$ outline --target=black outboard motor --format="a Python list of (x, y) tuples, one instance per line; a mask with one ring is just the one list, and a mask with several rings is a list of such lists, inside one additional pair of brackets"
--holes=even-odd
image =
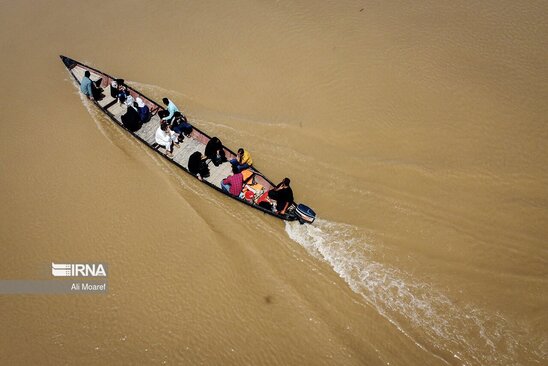
[(306, 223), (311, 224), (313, 223), (316, 217), (316, 213), (309, 207), (303, 204), (298, 204), (293, 213), (298, 221), (302, 224)]

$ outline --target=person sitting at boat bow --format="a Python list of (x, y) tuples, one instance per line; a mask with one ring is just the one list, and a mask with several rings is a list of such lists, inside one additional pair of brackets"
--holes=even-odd
[(238, 148), (237, 158), (229, 160), (231, 164), (237, 166), (238, 170), (241, 171), (249, 168), (252, 167), (252, 159), (250, 153), (242, 148)]
[(165, 97), (162, 100), (162, 101), (166, 107), (167, 112), (168, 110), (168, 115), (161, 120), (171, 122), (171, 120), (174, 116), (175, 112), (178, 112), (179, 110), (175, 104), (169, 99)]
[(234, 196), (238, 197), (242, 191), (243, 185), (243, 176), (242, 174), (235, 165), (232, 165), (232, 173), (234, 174), (226, 178), (221, 182), (221, 186), (222, 190), (229, 193)]
[(166, 155), (169, 157), (173, 157), (172, 153), (174, 143), (176, 147), (180, 147), (177, 142), (177, 136), (174, 132), (170, 130), (167, 122), (162, 122), (156, 131), (155, 136), (155, 140), (157, 144), (166, 147)]
[(100, 87), (101, 79), (94, 82), (90, 78), (91, 76), (90, 71), (86, 70), (80, 84), (80, 88), (81, 92), (85, 95), (91, 100), (97, 100), (101, 98), (102, 89)]
[(294, 199), (292, 190), (290, 186), (290, 179), (286, 177), (275, 188), (271, 189), (268, 193), (268, 197), (276, 201), (275, 213), (280, 215), (284, 215), (289, 206), (293, 203)]

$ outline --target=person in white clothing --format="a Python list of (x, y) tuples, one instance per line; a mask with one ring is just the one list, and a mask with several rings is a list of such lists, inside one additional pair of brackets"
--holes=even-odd
[(166, 155), (169, 157), (173, 157), (172, 153), (174, 144), (176, 148), (180, 146), (177, 142), (178, 136), (174, 132), (170, 130), (167, 122), (162, 122), (160, 126), (157, 130), (155, 134), (155, 139), (156, 143), (166, 148)]
[(128, 107), (133, 105), (134, 101), (134, 99), (132, 95), (128, 92), (125, 102), (124, 102)]

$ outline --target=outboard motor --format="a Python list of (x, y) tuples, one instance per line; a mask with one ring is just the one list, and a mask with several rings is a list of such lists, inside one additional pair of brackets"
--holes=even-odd
[(298, 204), (295, 210), (294, 209), (294, 214), (301, 224), (307, 223), (311, 225), (314, 221), (316, 217), (316, 213), (309, 207), (303, 204)]

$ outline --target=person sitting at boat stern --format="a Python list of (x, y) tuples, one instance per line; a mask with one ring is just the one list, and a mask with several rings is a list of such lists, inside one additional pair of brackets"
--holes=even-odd
[(187, 118), (178, 111), (174, 113), (173, 122), (172, 120), (171, 128), (174, 132), (178, 133), (181, 139), (183, 135), (187, 137), (190, 137), (190, 133), (191, 133), (193, 129), (192, 125), (188, 123)]
[(122, 123), (129, 131), (134, 132), (138, 131), (142, 126), (142, 122), (138, 111), (138, 107), (136, 102), (134, 102), (133, 106), (128, 106), (125, 114), (121, 116)]
[(222, 190), (229, 193), (234, 196), (238, 197), (243, 189), (243, 176), (241, 172), (239, 172), (237, 167), (233, 164), (232, 169), (233, 175), (230, 176), (222, 180), (221, 185)]
[(208, 142), (205, 148), (205, 156), (211, 160), (215, 166), (218, 166), (227, 160), (225, 154), (222, 143), (218, 137), (212, 137)]
[(237, 158), (229, 160), (231, 164), (237, 166), (238, 170), (241, 171), (249, 168), (252, 167), (252, 159), (250, 153), (242, 148), (238, 148)]
[(210, 176), (209, 168), (206, 160), (207, 158), (198, 151), (197, 151), (190, 155), (188, 162), (188, 169), (190, 173), (194, 175), (200, 180), (201, 180)]
[(292, 190), (290, 186), (290, 179), (286, 177), (273, 189), (268, 192), (268, 197), (276, 201), (276, 205), (275, 210), (276, 214), (284, 215), (289, 206), (293, 203), (294, 199)]
[(155, 136), (155, 140), (157, 144), (166, 147), (166, 155), (171, 158), (174, 144), (178, 148), (179, 146), (177, 142), (177, 136), (174, 132), (170, 130), (167, 122), (162, 122), (160, 126), (156, 131)]
[(161, 119), (170, 122), (174, 116), (175, 112), (178, 112), (179, 110), (175, 104), (169, 99), (165, 97), (162, 100), (162, 102), (166, 105), (166, 109), (168, 113), (168, 115)]

